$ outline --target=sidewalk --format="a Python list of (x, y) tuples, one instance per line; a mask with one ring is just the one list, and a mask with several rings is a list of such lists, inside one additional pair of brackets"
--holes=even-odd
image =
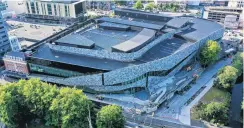
[(204, 95), (210, 90), (213, 85), (214, 79), (216, 78), (213, 78), (216, 73), (223, 67), (231, 63), (231, 59), (225, 59), (227, 60), (222, 60), (218, 62), (214, 65), (213, 65), (205, 70), (204, 72), (192, 87), (185, 95), (187, 95), (187, 97), (192, 96), (200, 89), (205, 86), (204, 90), (198, 95), (197, 96), (192, 102), (187, 105), (182, 107), (181, 112), (179, 116), (179, 119), (182, 123), (190, 125), (191, 124), (190, 119), (191, 121), (190, 115), (190, 111), (193, 106), (197, 104)]

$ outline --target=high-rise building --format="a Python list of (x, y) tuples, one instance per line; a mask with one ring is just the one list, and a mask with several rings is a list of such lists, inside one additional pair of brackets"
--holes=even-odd
[(25, 4), (24, 2), (26, 9), (26, 18), (30, 19), (41, 20), (41, 19), (44, 20), (52, 22), (72, 21), (76, 21), (83, 18), (85, 13), (86, 13), (86, 4), (85, 0), (79, 0), (81, 1), (75, 0), (76, 1), (72, 0), (59, 1), (53, 0), (40, 0), (36, 1), (30, 0), (26, 0)]
[[(4, 54), (9, 50), (10, 50), (10, 45), (7, 32), (6, 29), (5, 23), (3, 18), (2, 17), (2, 13), (0, 13), (0, 60), (1, 60)], [(0, 12), (6, 9), (5, 5), (4, 4), (0, 2), (1, 3), (0, 6)]]

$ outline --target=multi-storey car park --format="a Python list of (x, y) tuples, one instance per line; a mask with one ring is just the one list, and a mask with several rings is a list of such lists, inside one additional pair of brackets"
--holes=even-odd
[[(191, 17), (169, 17), (161, 15), (125, 9), (115, 9), (115, 18), (106, 17), (102, 17), (75, 24), (27, 48), (20, 52), (9, 52), (4, 56), (5, 68), (6, 66), (5, 75), (8, 76), (23, 78), (39, 78), (43, 81), (59, 85), (75, 87), (84, 90), (89, 96), (96, 95), (107, 97), (116, 95), (122, 97), (128, 95), (136, 97), (132, 102), (137, 102), (142, 105), (141, 111), (149, 112), (155, 109), (160, 104), (173, 96), (175, 92), (185, 86), (184, 82), (191, 78), (183, 75), (179, 80), (174, 77), (180, 72), (184, 72), (186, 66), (196, 61), (199, 50), (208, 40), (221, 40), (225, 29), (220, 25), (212, 21)], [(121, 99), (121, 101), (125, 100), (129, 102), (127, 98)], [(145, 97), (140, 98), (139, 94)]]

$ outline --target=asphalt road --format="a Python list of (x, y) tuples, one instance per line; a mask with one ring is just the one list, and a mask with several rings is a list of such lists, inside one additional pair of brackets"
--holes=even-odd
[(139, 124), (143, 124), (145, 126), (149, 126), (155, 128), (196, 128), (198, 127), (186, 125), (180, 123), (167, 121), (165, 120), (152, 117), (143, 115), (132, 114), (126, 113), (124, 111), (124, 115), (126, 119), (127, 120), (131, 122), (134, 122)]

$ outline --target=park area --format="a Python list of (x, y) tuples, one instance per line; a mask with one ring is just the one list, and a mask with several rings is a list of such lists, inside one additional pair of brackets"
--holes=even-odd
[(230, 100), (230, 96), (228, 92), (221, 90), (215, 87), (212, 87), (205, 95), (200, 101), (198, 105), (193, 108), (192, 107), (191, 114), (191, 118), (194, 120), (199, 120), (199, 116), (201, 115), (198, 115), (202, 113), (200, 112), (198, 111), (201, 111), (201, 105), (204, 104), (208, 104), (212, 102), (218, 102), (222, 103), (226, 102)]

